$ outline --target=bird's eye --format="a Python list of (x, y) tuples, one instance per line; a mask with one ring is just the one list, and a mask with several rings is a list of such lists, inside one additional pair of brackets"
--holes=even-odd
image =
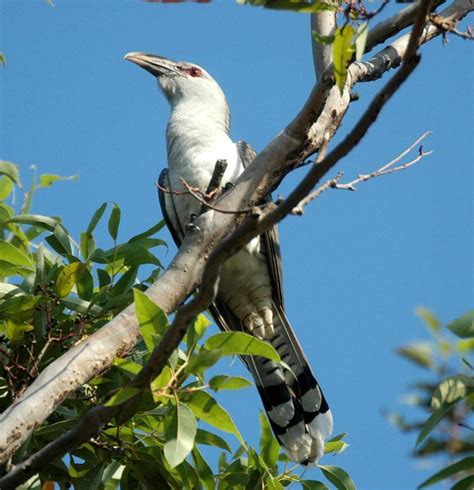
[(193, 77), (200, 77), (202, 76), (202, 72), (199, 68), (195, 67), (192, 67), (187, 70), (187, 73)]

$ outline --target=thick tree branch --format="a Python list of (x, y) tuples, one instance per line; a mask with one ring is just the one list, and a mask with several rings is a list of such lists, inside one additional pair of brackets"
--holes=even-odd
[[(367, 38), (365, 50), (365, 54), (369, 52), (376, 46), (383, 43), (390, 38), (397, 34), (405, 28), (413, 24), (416, 17), (420, 2), (417, 1), (399, 11), (391, 17), (380, 22), (370, 29)], [(431, 11), (435, 9), (447, 0), (433, 0), (431, 7)]]
[[(109, 367), (115, 357), (124, 355), (132, 349), (139, 337), (139, 331), (132, 304), (100, 330), (73, 348), (45, 369), (19, 400), (0, 416), (0, 459), (7, 462), (36, 426), (41, 424), (66, 397), (93, 377)], [(235, 186), (218, 201), (219, 207), (230, 210), (253, 206), (259, 203), (272, 188), (280, 182), (284, 175), (298, 164), (305, 155), (317, 150), (324, 139), (329, 139), (335, 131), (349, 103), (345, 97), (334, 97), (332, 77), (325, 72), (302, 110), (283, 132), (273, 139), (239, 178)], [(180, 250), (169, 267), (154, 285), (147, 291), (147, 295), (167, 312), (172, 311), (199, 285), (203, 269), (210, 251), (236, 228), (245, 216), (223, 215), (211, 210), (199, 217), (195, 222), (200, 231), (190, 228)], [(311, 169), (313, 182), (305, 192), (309, 192), (314, 184), (336, 163), (332, 160), (339, 145), (321, 164)], [(472, 9), (472, 0), (456, 0), (446, 11), (451, 9), (451, 14), (460, 18)], [(350, 73), (348, 88), (370, 71), (365, 65), (359, 64), (355, 74)], [(400, 59), (405, 55), (408, 39), (398, 47), (397, 55)], [(430, 35), (423, 38), (424, 43), (440, 32), (435, 26), (430, 26)], [(260, 225), (253, 233), (259, 233), (262, 220), (248, 217), (246, 223), (253, 219)], [(317, 118), (316, 126), (309, 129)], [(287, 199), (278, 209), (287, 204)], [(339, 159), (343, 156), (339, 148)], [(325, 123), (320, 121), (324, 115)]]
[(321, 12), (311, 14), (311, 30), (310, 30), (312, 41), (313, 62), (315, 70), (316, 78), (319, 81), (323, 74), (332, 64), (333, 60), (332, 49), (332, 45), (319, 43), (313, 38), (313, 31), (317, 32), (320, 36), (326, 37), (334, 35), (336, 28), (336, 12), (323, 11)]

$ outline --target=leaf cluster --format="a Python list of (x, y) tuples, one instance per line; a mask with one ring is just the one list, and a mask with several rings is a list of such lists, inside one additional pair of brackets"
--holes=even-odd
[(397, 413), (390, 413), (386, 416), (403, 431), (418, 431), (416, 443), (415, 457), (422, 458), (437, 455), (449, 460), (450, 464), (422, 483), (419, 488), (425, 488), (447, 478), (457, 480), (453, 487), (457, 490), (472, 488), (474, 480), (474, 430), (472, 424), (472, 409), (474, 405), (474, 372), (469, 358), (474, 350), (474, 309), (444, 327), (434, 313), (425, 308), (418, 308), (417, 313), (423, 321), (431, 337), (430, 341), (412, 343), (398, 349), (398, 354), (421, 368), (430, 375), (429, 379), (420, 381), (412, 385), (411, 392), (404, 398), (407, 403), (425, 412), (429, 412), (429, 416), (412, 422), (407, 421), (403, 416)]

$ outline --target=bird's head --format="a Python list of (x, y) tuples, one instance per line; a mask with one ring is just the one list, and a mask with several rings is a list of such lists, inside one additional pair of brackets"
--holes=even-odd
[(207, 99), (225, 98), (223, 93), (216, 81), (200, 66), (187, 62), (177, 62), (161, 56), (137, 52), (132, 52), (125, 55), (124, 59), (132, 62), (143, 68), (154, 76), (157, 80), (159, 86), (172, 106), (180, 100), (192, 98)]

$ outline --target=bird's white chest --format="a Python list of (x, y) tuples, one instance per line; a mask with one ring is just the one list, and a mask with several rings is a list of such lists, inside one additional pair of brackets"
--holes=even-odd
[[(243, 170), (238, 154), (236, 146), (227, 136), (206, 146), (202, 141), (186, 141), (186, 138), (181, 138), (179, 145), (175, 144), (169, 150), (169, 175), (171, 190), (180, 193), (187, 190), (183, 182), (195, 189), (205, 193), (211, 179), (217, 159), (226, 159), (227, 167), (220, 186), (222, 186), (229, 182), (233, 182)], [(176, 194), (174, 201), (176, 205), (176, 210), (182, 224), (188, 223), (192, 214), (198, 214), (202, 205), (195, 198), (188, 194)]]

